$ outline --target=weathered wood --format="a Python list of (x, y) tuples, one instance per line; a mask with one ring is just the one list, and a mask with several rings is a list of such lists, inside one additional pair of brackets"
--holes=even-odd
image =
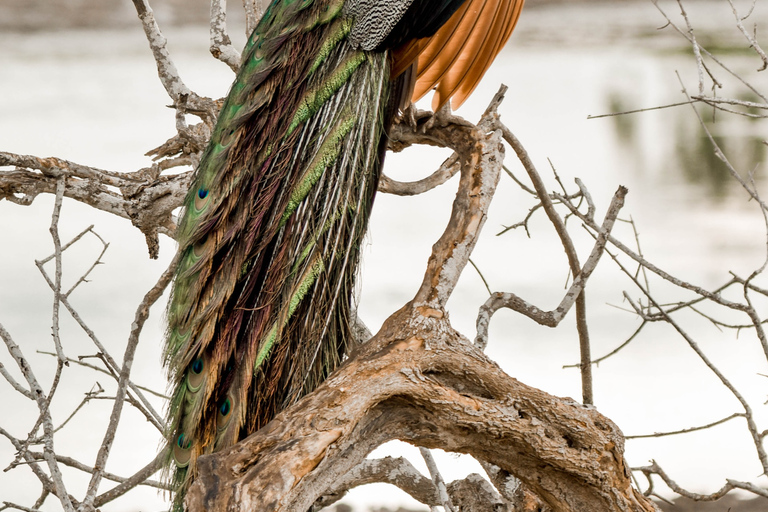
[(558, 398), (514, 380), (449, 326), (446, 317), (424, 316), (410, 304), (390, 318), (379, 333), (312, 394), (278, 416), (262, 430), (228, 450), (200, 458), (200, 472), (185, 501), (189, 511), (303, 511), (375, 448), (386, 441), (398, 439), (422, 446), (470, 454), (516, 476), (555, 511), (655, 511), (653, 504), (632, 488), (628, 467), (623, 457), (624, 443), (620, 429), (592, 407), (585, 407), (568, 398)]

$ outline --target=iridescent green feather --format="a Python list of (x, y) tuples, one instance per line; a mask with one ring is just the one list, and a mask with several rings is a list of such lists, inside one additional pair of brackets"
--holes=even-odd
[(359, 251), (377, 182), (389, 82), (386, 54), (369, 55), (345, 43), (353, 22), (342, 17), (343, 0), (274, 0), (247, 43), (239, 73), (225, 101), (187, 197), (177, 233), (181, 258), (169, 305), (165, 356), (174, 389), (168, 414), (169, 466), (177, 493), (174, 507), (181, 508), (184, 492), (196, 474), (196, 457), (230, 445), (267, 423), (282, 408), (312, 389), (339, 364), (351, 339), (349, 323), (353, 285)]

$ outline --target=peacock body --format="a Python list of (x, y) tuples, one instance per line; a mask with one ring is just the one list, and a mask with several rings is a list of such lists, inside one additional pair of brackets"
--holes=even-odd
[(169, 469), (173, 474), (177, 509), (195, 472), (197, 456), (230, 446), (263, 426), (280, 411), (317, 387), (340, 363), (352, 342), (352, 295), (358, 259), (386, 147), (386, 134), (399, 107), (435, 88), (434, 107), (449, 100), (464, 101), (510, 35), (524, 0), (273, 0), (248, 41), (237, 77), (220, 111), (218, 121), (194, 177), (178, 227), (180, 259), (168, 309), (168, 329), (164, 353), (173, 391), (168, 415)]

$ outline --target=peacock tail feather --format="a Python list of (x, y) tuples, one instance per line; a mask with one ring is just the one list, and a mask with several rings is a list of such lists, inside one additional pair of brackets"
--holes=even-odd
[[(173, 390), (168, 413), (168, 467), (176, 493), (174, 507), (181, 510), (184, 493), (195, 476), (197, 457), (232, 445), (265, 425), (280, 411), (313, 390), (340, 364), (352, 342), (352, 300), (358, 261), (386, 147), (386, 134), (399, 107), (417, 90), (438, 87), (441, 102), (472, 90), (512, 30), (523, 0), (274, 0), (248, 40), (238, 73), (195, 174), (178, 227), (180, 259), (167, 312), (168, 325), (164, 356)], [(474, 38), (473, 26), (487, 32)]]

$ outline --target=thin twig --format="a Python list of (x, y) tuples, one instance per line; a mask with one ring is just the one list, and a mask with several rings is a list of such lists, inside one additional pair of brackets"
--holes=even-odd
[(101, 494), (94, 499), (94, 507), (100, 507), (116, 499), (137, 486), (142, 485), (154, 487), (165, 490), (171, 490), (167, 483), (150, 480), (147, 478), (162, 468), (163, 464), (167, 459), (167, 455), (161, 451), (151, 462), (130, 477), (126, 478), (117, 486)]
[[(90, 364), (80, 360), (89, 356), (81, 356), (81, 359), (67, 358), (68, 362), (87, 368), (94, 370), (114, 378), (114, 374), (106, 370), (95, 365)], [(170, 397), (145, 386), (134, 384), (136, 388), (151, 394), (164, 400), (169, 400)], [(37, 351), (39, 354), (56, 356), (53, 353), (44, 351)]]
[(487, 281), (477, 265), (474, 262), (471, 258), (469, 258), (469, 262), (473, 267), (476, 271), (481, 279), (485, 287), (489, 294), (490, 295), (492, 295), (492, 292)]
[(763, 62), (762, 66), (756, 71), (764, 71), (768, 66), (768, 57), (755, 39), (749, 33), (744, 26), (742, 22), (748, 15), (743, 18), (740, 16), (732, 0), (728, 0), (735, 18), (737, 26), (749, 43), (749, 46), (754, 49)]
[(86, 395), (80, 403), (70, 415), (66, 418), (62, 424), (55, 428), (53, 432), (57, 432), (64, 428), (66, 425), (85, 405), (87, 403), (99, 394), (105, 391), (97, 381), (96, 385), (99, 388), (95, 391), (90, 391), (85, 394)]
[(178, 261), (178, 254), (155, 285), (145, 295), (136, 312), (123, 359), (123, 364), (119, 375), (118, 386), (109, 424), (97, 456), (93, 474), (83, 503), (87, 507), (95, 506), (94, 502), (103, 473), (116, 433), (127, 391), (130, 382), (129, 378), (135, 353), (144, 324), (149, 315), (150, 308), (159, 298), (173, 277)]
[(446, 512), (454, 512), (454, 508), (449, 495), (444, 481), (440, 473), (436, 463), (429, 449), (423, 447), (419, 447), (420, 452), (426, 463), (434, 484), (437, 489), (442, 504)]
[(66, 512), (75, 512), (75, 508), (66, 490), (60, 469), (55, 459), (53, 424), (51, 419), (46, 395), (35, 376), (25, 357), (8, 332), (0, 324), (0, 337), (4, 341), (9, 352), (19, 367), (26, 380), (38, 406), (45, 435), (43, 439), (44, 445), (44, 457), (48, 467), (53, 488), (63, 507)]
[(54, 244), (55, 265), (54, 284), (53, 291), (54, 295), (52, 311), (52, 334), (57, 356), (60, 362), (66, 362), (66, 360), (61, 343), (59, 328), (59, 318), (61, 291), (62, 273), (62, 248), (58, 230), (58, 225), (64, 194), (66, 183), (64, 177), (59, 177), (57, 184), (54, 208), (51, 218), (51, 225), (49, 230)]
[(758, 457), (764, 472), (768, 473), (768, 456), (762, 443), (762, 439), (754, 419), (754, 414), (750, 405), (743, 396), (712, 361), (705, 354), (699, 346), (677, 322), (664, 312), (663, 308), (658, 304), (652, 296), (632, 274), (622, 264), (615, 255), (608, 251), (607, 252), (618, 266), (634, 283), (646, 297), (653, 306), (657, 308), (665, 317), (665, 321), (677, 331), (701, 360), (715, 375), (720, 381), (740, 403), (744, 411), (744, 416), (747, 421), (747, 426), (756, 449)]
[(693, 28), (689, 20), (687, 13), (684, 8), (681, 0), (677, 0), (678, 5), (687, 27), (687, 31), (693, 50), (697, 65), (697, 71), (699, 79), (699, 94), (704, 95), (704, 65), (699, 44), (696, 40)]
[[(169, 484), (157, 481), (149, 480), (146, 478), (160, 469), (164, 458), (158, 455), (154, 460), (130, 478), (124, 477), (107, 472), (104, 472), (105, 479), (123, 484), (128, 484), (132, 489), (137, 485), (152, 487), (162, 490), (172, 490)], [(88, 474), (92, 474), (94, 470), (93, 468), (84, 464), (73, 458), (56, 454), (56, 460), (64, 465), (68, 466)], [(44, 455), (38, 452), (29, 452), (32, 457), (38, 460), (43, 459)], [(132, 483), (137, 475), (143, 476), (137, 484)], [(145, 473), (150, 470), (153, 471), (148, 474)], [(110, 492), (114, 491), (117, 487), (109, 491)]]
[(595, 115), (588, 115), (586, 119), (596, 119), (638, 113), (670, 108), (688, 104), (691, 103), (687, 101), (685, 102), (680, 102), (662, 105), (653, 107), (643, 108), (626, 111), (611, 113)]
[(27, 398), (34, 401), (34, 397), (29, 390), (25, 388), (12, 377), (8, 372), (1, 361), (0, 364), (0, 373), (11, 385), (14, 389)]
[[(558, 214), (546, 190), (544, 183), (525, 149), (517, 138), (505, 125), (497, 121), (495, 128), (501, 130), (507, 143), (513, 148), (528, 174), (545, 211), (550, 221), (553, 225), (567, 256), (571, 273), (576, 278), (580, 276), (581, 268), (577, 252), (563, 221)], [(589, 334), (586, 316), (586, 299), (583, 287), (575, 298), (577, 329), (582, 363), (580, 367), (582, 386), (583, 404), (593, 404), (592, 375)]]
[(651, 434), (635, 435), (630, 435), (624, 436), (627, 440), (631, 439), (654, 438), (683, 434), (707, 429), (724, 423), (738, 417), (744, 417), (744, 413), (735, 413), (727, 417), (705, 425), (667, 432), (659, 432)]

